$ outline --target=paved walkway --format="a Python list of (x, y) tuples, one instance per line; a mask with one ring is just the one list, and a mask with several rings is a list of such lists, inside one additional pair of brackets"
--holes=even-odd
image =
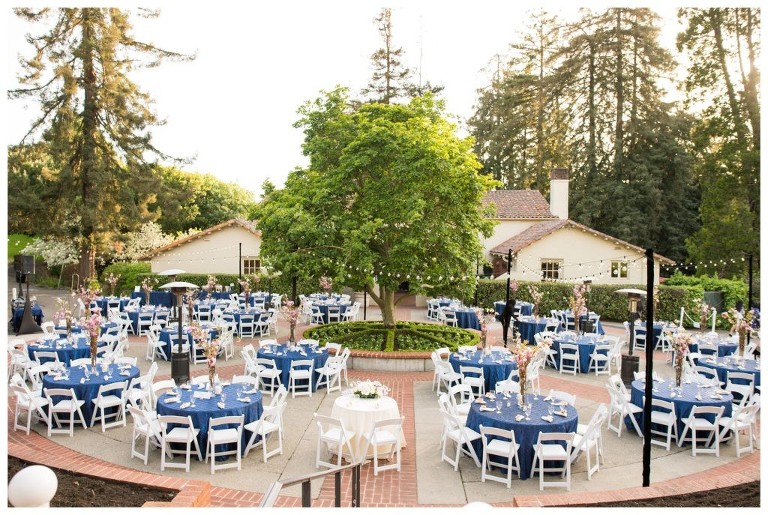
[[(498, 483), (480, 482), (480, 471), (471, 460), (462, 458), (458, 473), (446, 463), (441, 463), (438, 442), (441, 424), (435, 395), (431, 388), (432, 372), (391, 373), (354, 370), (354, 357), (349, 380), (375, 378), (389, 386), (405, 419), (404, 433), (407, 445), (403, 450), (401, 472), (387, 471), (374, 476), (371, 466), (362, 467), (361, 504), (367, 507), (435, 507), (462, 506), (470, 502), (485, 502), (497, 506), (557, 506), (662, 496), (713, 489), (760, 479), (760, 450), (736, 459), (734, 446), (725, 445), (719, 458), (707, 455), (693, 458), (687, 448), (666, 451), (658, 446), (653, 447), (651, 487), (642, 488), (642, 442), (636, 434), (625, 432), (620, 440), (615, 433), (604, 429), (606, 461), (591, 481), (587, 480), (583, 458), (575, 463), (571, 493), (549, 488), (541, 493), (535, 480), (514, 480), (511, 490)], [(48, 440), (41, 425), (28, 435), (12, 431), (14, 400), (9, 398), (8, 454), (30, 461), (85, 474), (179, 490), (171, 506), (257, 506), (268, 488), (274, 481), (314, 472), (316, 432), (311, 413), (329, 413), (338, 392), (328, 394), (323, 389), (311, 397), (290, 398), (286, 418), (285, 453), (262, 464), (260, 453), (252, 453), (244, 459), (242, 472), (231, 469), (211, 475), (206, 463), (194, 463), (189, 474), (176, 470), (159, 473), (159, 454), (155, 450), (146, 466), (139, 460), (130, 458), (131, 425), (102, 432), (98, 429), (78, 430), (73, 438), (57, 435)], [(609, 401), (604, 385), (606, 377), (593, 375), (563, 376), (548, 368), (542, 373), (541, 386), (543, 393), (551, 388), (567, 390), (577, 395), (577, 407), (581, 420), (587, 420), (599, 403)], [(312, 485), (313, 507), (331, 507), (334, 501), (333, 475)], [(300, 506), (299, 486), (283, 490), (275, 506)], [(128, 354), (138, 356), (142, 371), (150, 365), (143, 359), (145, 339), (132, 336)], [(236, 359), (217, 368), (225, 379), (242, 372), (242, 360)], [(405, 307), (398, 309), (398, 319), (424, 320), (425, 309)], [(350, 472), (344, 472), (342, 484), (343, 506), (348, 506), (350, 497)], [(53, 311), (53, 301), (48, 292), (42, 291), (37, 294), (46, 314)], [(671, 376), (671, 368), (660, 354), (653, 361), (662, 376)], [(158, 379), (170, 376), (169, 363), (160, 363)], [(623, 333), (619, 325), (607, 324), (608, 333)], [(204, 365), (192, 366), (192, 376), (205, 373)], [(491, 332), (491, 340), (499, 338), (500, 329), (496, 323)], [(368, 308), (368, 319), (378, 316), (376, 308)], [(279, 336), (287, 335), (282, 321)], [(244, 339), (238, 346), (250, 343)]]

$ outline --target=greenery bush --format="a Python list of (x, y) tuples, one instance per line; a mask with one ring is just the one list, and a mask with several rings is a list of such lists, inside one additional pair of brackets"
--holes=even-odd
[(109, 292), (111, 287), (105, 282), (110, 273), (120, 276), (114, 290), (121, 295), (129, 295), (133, 291), (135, 286), (140, 285), (144, 276), (150, 275), (151, 267), (150, 262), (114, 262), (106, 267), (102, 272), (100, 280), (102, 291)]
[(381, 322), (340, 322), (309, 329), (304, 332), (304, 337), (316, 339), (322, 344), (329, 342), (335, 342), (356, 350), (384, 351), (427, 352), (440, 347), (447, 347), (455, 351), (461, 345), (477, 345), (479, 341), (479, 333), (459, 328), (434, 324), (411, 322), (398, 322), (394, 330), (386, 330)]

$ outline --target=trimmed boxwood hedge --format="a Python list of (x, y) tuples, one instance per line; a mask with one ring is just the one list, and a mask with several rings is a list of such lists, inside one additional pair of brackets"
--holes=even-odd
[(306, 330), (303, 336), (317, 340), (322, 344), (329, 342), (335, 342), (356, 350), (384, 351), (427, 352), (440, 347), (447, 347), (455, 351), (461, 345), (477, 345), (479, 341), (479, 333), (460, 328), (427, 323), (411, 322), (397, 322), (394, 330), (386, 330), (381, 322), (342, 322), (329, 324)]

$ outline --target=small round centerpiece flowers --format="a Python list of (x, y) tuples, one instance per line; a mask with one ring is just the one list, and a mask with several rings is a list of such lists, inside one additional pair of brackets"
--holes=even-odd
[(375, 399), (379, 397), (387, 395), (390, 389), (378, 381), (364, 380), (366, 381), (357, 381), (352, 384), (352, 393), (356, 396), (363, 399)]

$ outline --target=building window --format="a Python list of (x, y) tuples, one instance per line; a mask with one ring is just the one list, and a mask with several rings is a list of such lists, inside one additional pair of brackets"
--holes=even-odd
[(627, 261), (611, 261), (611, 278), (628, 278), (628, 265)]
[(560, 276), (563, 264), (562, 260), (542, 260), (541, 264), (542, 280), (555, 280), (560, 279)]
[(256, 258), (248, 257), (244, 257), (242, 261), (242, 267), (244, 276), (245, 275), (258, 273), (260, 269), (260, 259)]

